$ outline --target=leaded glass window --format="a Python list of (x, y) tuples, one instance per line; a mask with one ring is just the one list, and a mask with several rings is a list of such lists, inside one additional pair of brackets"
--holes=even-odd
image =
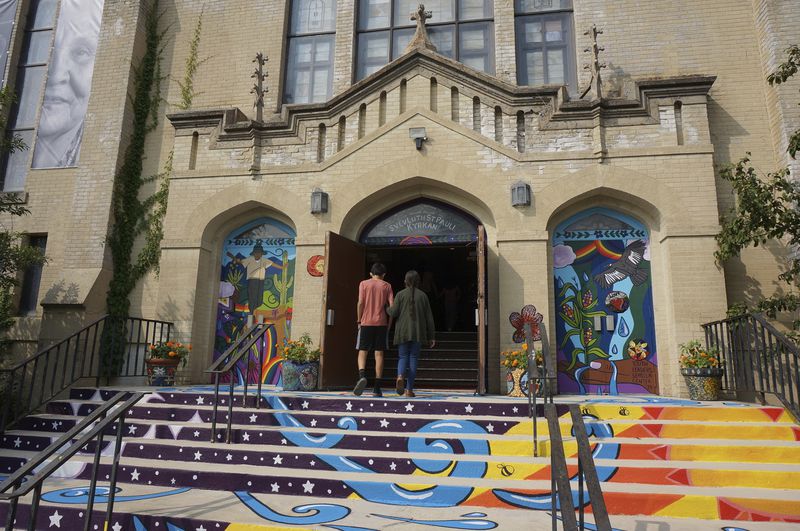
[(572, 0), (516, 0), (515, 13), (517, 48), (517, 64), (518, 84), (523, 85), (567, 85), (571, 88), (575, 87), (576, 83)]
[(336, 17), (336, 0), (293, 0), (292, 4), (288, 48), (286, 87), (284, 93), (284, 102), (289, 103), (313, 103), (325, 101), (331, 97), (333, 73)]
[[(483, 72), (494, 73), (494, 67), (493, 0), (427, 0), (424, 7), (432, 13), (432, 18), (426, 21), (429, 35), (438, 52)], [(361, 0), (359, 6), (356, 78), (361, 79), (373, 73), (402, 54), (414, 34), (416, 23), (409, 18), (416, 9), (420, 0)]]

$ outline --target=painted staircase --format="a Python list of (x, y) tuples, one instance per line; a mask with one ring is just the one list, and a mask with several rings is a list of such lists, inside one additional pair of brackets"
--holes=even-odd
[[(181, 530), (305, 528), (355, 531), (373, 529), (474, 529), (549, 528), (549, 460), (546, 422), (539, 423), (541, 457), (532, 457), (532, 423), (527, 417), (527, 403), (518, 399), (424, 392), (415, 400), (343, 394), (265, 392), (258, 410), (252, 393), (245, 410), (238, 395), (233, 415), (232, 444), (210, 443), (213, 393), (206, 386), (186, 389), (159, 389), (128, 412), (114, 518), (108, 530)], [(800, 429), (783, 409), (735, 403), (704, 403), (648, 397), (559, 397), (562, 433), (568, 457), (576, 454), (566, 402), (581, 402), (612, 524), (616, 529), (633, 531), (640, 522), (669, 522), (669, 529), (720, 529), (723, 524), (750, 530), (798, 529), (800, 515)], [(69, 399), (51, 402), (44, 413), (27, 417), (0, 438), (0, 475), (9, 473), (113, 394), (113, 390), (72, 389)], [(46, 483), (36, 529), (80, 529), (94, 448), (89, 447)], [(99, 471), (101, 483), (110, 475), (111, 436)], [(100, 495), (93, 522), (96, 529), (103, 529), (104, 496)], [(16, 528), (24, 528), (28, 512), (23, 499)], [(7, 505), (0, 503), (0, 523), (5, 522)], [(576, 459), (568, 459), (570, 474), (575, 475)], [(225, 408), (221, 408), (218, 419), (225, 420)]]

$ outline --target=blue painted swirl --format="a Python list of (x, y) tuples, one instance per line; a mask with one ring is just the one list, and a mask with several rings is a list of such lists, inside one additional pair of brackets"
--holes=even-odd
[[(42, 495), (42, 499), (48, 502), (70, 504), (86, 504), (88, 500), (89, 486), (85, 487), (67, 488), (47, 492)], [(115, 495), (114, 499), (116, 503), (160, 498), (180, 494), (192, 490), (189, 488), (179, 488), (161, 492), (153, 493), (144, 495), (128, 496), (121, 496)], [(101, 487), (99, 486), (95, 488), (95, 503), (107, 503), (109, 499), (108, 495), (111, 490), (107, 487)], [(121, 488), (117, 487), (115, 493), (122, 492)]]
[(350, 509), (340, 505), (322, 503), (296, 506), (291, 511), (305, 516), (298, 516), (286, 515), (276, 512), (246, 491), (235, 491), (234, 494), (251, 510), (261, 518), (277, 523), (299, 525), (314, 525), (334, 522), (342, 519), (350, 514)]

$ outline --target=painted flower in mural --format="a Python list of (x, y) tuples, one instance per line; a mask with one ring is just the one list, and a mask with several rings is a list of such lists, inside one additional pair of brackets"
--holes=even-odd
[(647, 350), (648, 343), (642, 341), (638, 341), (630, 340), (627, 351), (628, 355), (631, 359), (640, 360), (646, 359), (649, 353)]
[(553, 247), (553, 254), (554, 268), (562, 268), (571, 265), (576, 260), (576, 255), (574, 251), (570, 246), (560, 244)]
[(509, 317), (509, 321), (515, 329), (512, 340), (516, 343), (523, 343), (525, 340), (525, 325), (530, 324), (534, 340), (541, 340), (541, 332), (540, 327), (543, 317), (533, 305), (527, 305), (522, 308), (521, 312), (512, 312)]

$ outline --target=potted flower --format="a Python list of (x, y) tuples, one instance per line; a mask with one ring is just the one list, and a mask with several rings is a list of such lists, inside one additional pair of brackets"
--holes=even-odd
[(316, 390), (319, 371), (320, 348), (313, 348), (312, 341), (308, 333), (303, 333), (299, 340), (293, 340), (285, 341), (283, 351), (282, 374), (284, 390), (299, 391)]
[(718, 350), (714, 348), (704, 348), (698, 340), (692, 340), (680, 345), (681, 353), (679, 360), (681, 373), (685, 378), (691, 400), (719, 400), (720, 396), (721, 380), (724, 370), (721, 363)]
[[(507, 372), (507, 395), (515, 397), (527, 396), (527, 392), (528, 344), (521, 344), (520, 349), (503, 351), (501, 353), (501, 366), (505, 368)], [(537, 372), (541, 372), (542, 362), (542, 354), (540, 350), (536, 350), (535, 355)], [(540, 386), (537, 383), (537, 393)]]
[(188, 357), (191, 350), (191, 345), (173, 341), (166, 341), (149, 345), (149, 354), (145, 361), (146, 365), (147, 375), (149, 385), (173, 385), (175, 380), (175, 375), (178, 365), (185, 366)]

